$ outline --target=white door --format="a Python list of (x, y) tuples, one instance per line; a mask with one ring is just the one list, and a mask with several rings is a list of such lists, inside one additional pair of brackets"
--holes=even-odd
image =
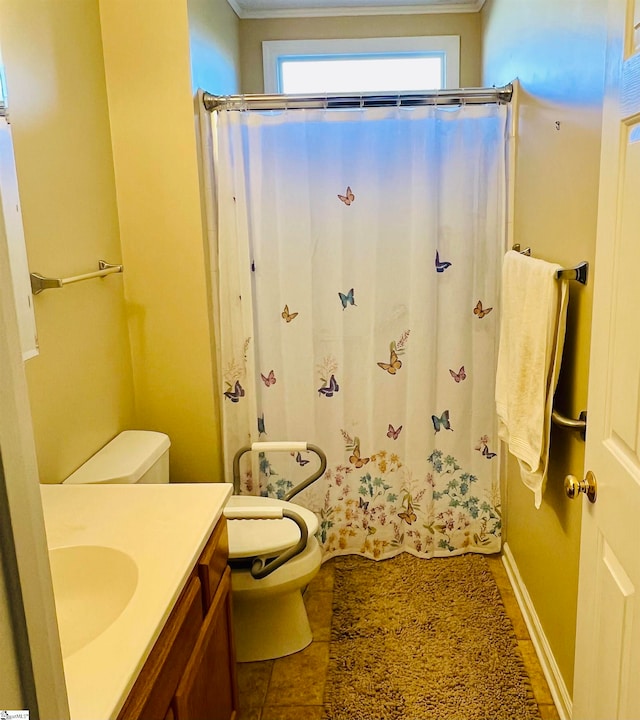
[(607, 67), (603, 128), (588, 413), (588, 425), (585, 467), (597, 478), (597, 501), (592, 505), (584, 497), (574, 690), (573, 720), (640, 720), (640, 0), (609, 0)]

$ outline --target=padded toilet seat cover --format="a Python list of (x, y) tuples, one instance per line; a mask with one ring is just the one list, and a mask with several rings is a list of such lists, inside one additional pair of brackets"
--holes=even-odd
[[(240, 520), (234, 519), (227, 521), (229, 541), (229, 559), (235, 559), (274, 555), (292, 546), (298, 541), (300, 534), (298, 527), (294, 522), (288, 519), (262, 519)], [(289, 508), (300, 515), (306, 523), (310, 537), (318, 531), (318, 520), (314, 513), (292, 502), (287, 502), (270, 498), (251, 496), (232, 496), (227, 503), (227, 507), (268, 507), (281, 506)]]

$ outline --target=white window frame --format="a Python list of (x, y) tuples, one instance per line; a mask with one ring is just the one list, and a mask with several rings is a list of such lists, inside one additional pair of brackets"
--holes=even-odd
[(262, 41), (263, 57), (264, 92), (268, 94), (280, 94), (279, 64), (282, 58), (306, 56), (324, 56), (370, 54), (383, 55), (387, 53), (391, 55), (403, 53), (436, 53), (444, 55), (444, 88), (458, 88), (460, 84), (460, 36), (421, 36), (415, 37), (314, 40), (288, 40)]

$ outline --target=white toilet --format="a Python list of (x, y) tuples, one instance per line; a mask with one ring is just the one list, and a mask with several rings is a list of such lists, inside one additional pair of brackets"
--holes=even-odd
[[(311, 642), (312, 636), (301, 592), (320, 569), (321, 551), (315, 536), (319, 524), (314, 513), (290, 502), (251, 496), (232, 496), (225, 509), (229, 533), (229, 560), (231, 568), (234, 626), (237, 659), (241, 662), (276, 658), (299, 651)], [(120, 483), (169, 483), (169, 438), (166, 434), (150, 431), (123, 431), (65, 480), (65, 484)]]

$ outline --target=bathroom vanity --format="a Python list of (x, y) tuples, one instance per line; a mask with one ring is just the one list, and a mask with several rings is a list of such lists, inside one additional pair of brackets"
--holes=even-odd
[(134, 720), (232, 720), (237, 715), (237, 692), (231, 619), (227, 529), (222, 510), (232, 490), (229, 484), (207, 483), (199, 484), (42, 486), (42, 499), (66, 681), (72, 720)]

